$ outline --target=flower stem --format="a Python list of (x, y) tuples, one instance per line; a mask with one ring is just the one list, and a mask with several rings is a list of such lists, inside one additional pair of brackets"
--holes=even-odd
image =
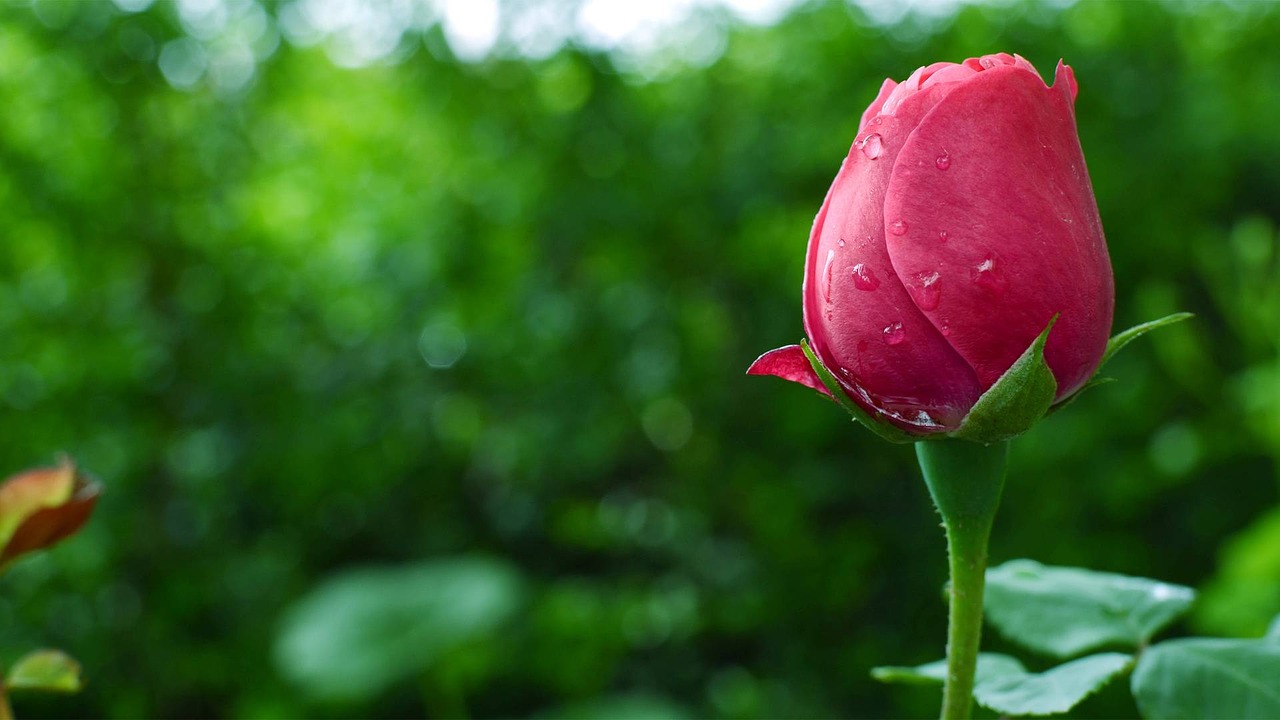
[(1004, 484), (1008, 447), (1007, 441), (988, 446), (957, 440), (917, 442), (917, 457), (934, 503), (942, 516), (948, 544), (950, 578), (947, 659), (948, 669), (941, 712), (942, 720), (966, 720), (970, 717), (975, 675), (981, 635), (988, 541)]

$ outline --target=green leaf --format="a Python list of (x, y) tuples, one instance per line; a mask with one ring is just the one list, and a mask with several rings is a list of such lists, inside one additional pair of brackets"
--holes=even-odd
[(510, 564), (487, 558), (455, 558), (402, 567), (356, 569), (326, 581), (288, 610), (275, 647), (275, 659), (282, 673), (308, 693), (322, 699), (363, 699), (377, 694), (396, 681), (419, 675), (445, 653), (492, 634), (515, 613), (523, 594), (523, 582)]
[(5, 677), (4, 684), (6, 690), (29, 690), (49, 692), (74, 693), (82, 689), (81, 667), (77, 661), (62, 651), (53, 649), (44, 649), (30, 653), (15, 662)]
[(1037, 674), (1024, 673), (993, 678), (975, 683), (974, 695), (977, 702), (987, 708), (1006, 715), (1044, 715), (1067, 712), (1131, 666), (1133, 656), (1117, 653), (1103, 653), (1078, 659)]
[[(872, 677), (882, 682), (924, 685), (941, 684), (945, 681), (947, 671), (946, 660), (941, 660), (913, 667), (895, 666), (884, 666), (873, 668), (871, 672)], [(979, 653), (975, 675), (975, 683), (1006, 677), (1026, 674), (1024, 667), (1016, 658), (1007, 655), (995, 653)]]
[(1134, 340), (1150, 331), (1194, 317), (1194, 313), (1184, 312), (1179, 312), (1151, 321), (1137, 325), (1117, 334), (1109, 340), (1099, 365), (1099, 370), (1107, 363), (1109, 359)]
[[(978, 659), (974, 692), (975, 699), (984, 706), (1001, 713), (1016, 715), (1038, 715), (1066, 712), (1131, 665), (1132, 656), (1116, 653), (1107, 653), (1091, 656), (1070, 662), (1041, 673), (1029, 673), (1015, 657), (995, 653), (981, 653)], [(913, 667), (876, 667), (871, 673), (874, 678), (883, 682), (923, 685), (941, 685), (946, 678), (947, 668), (945, 659)]]
[(1188, 609), (1196, 595), (1190, 588), (1146, 579), (1074, 568), (1044, 566), (1031, 560), (1014, 560), (987, 571), (987, 588), (984, 605), (989, 621), (1007, 637), (1033, 650), (1059, 657), (1069, 657), (1106, 645), (1120, 645), (1135, 648), (1145, 644), (1153, 635)]
[(955, 431), (949, 436), (988, 444), (1011, 438), (1024, 432), (1042, 418), (1052, 403), (1057, 390), (1057, 383), (1043, 356), (1044, 347), (1049, 334), (1057, 320), (1056, 314), (1043, 331), (1014, 363), (978, 400)]
[[(1249, 526), (1236, 533), (1224, 546), (1220, 553), (1215, 576), (1202, 586), (1195, 610), (1196, 627), (1205, 635), (1247, 638), (1264, 635), (1275, 620), (1276, 611), (1280, 604), (1280, 507), (1274, 507), (1253, 520)], [(1280, 362), (1275, 376), (1280, 380)]]
[(1280, 644), (1267, 639), (1219, 639), (1190, 638), (1164, 642), (1148, 648), (1141, 656), (1131, 682), (1134, 697), (1144, 717), (1158, 720), (1164, 718), (1280, 718)]
[(913, 436), (890, 424), (874, 417), (851, 399), (836, 379), (817, 357), (805, 338), (801, 343), (801, 347), (812, 367), (834, 400), (842, 407), (858, 422), (886, 441), (899, 444), (916, 442), (921, 438)]

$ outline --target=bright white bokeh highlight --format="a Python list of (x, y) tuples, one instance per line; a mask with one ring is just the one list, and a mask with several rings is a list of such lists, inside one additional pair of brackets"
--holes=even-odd
[[(398, 62), (423, 47), (422, 34), (437, 28), (454, 57), (475, 64), (491, 56), (544, 59), (568, 44), (609, 54), (620, 71), (644, 79), (684, 66), (704, 66), (716, 61), (724, 50), (732, 24), (767, 26), (780, 21), (801, 3), (794, 0), (283, 0), (271, 16), (258, 0), (175, 0), (172, 6), (187, 37), (165, 43), (159, 59), (163, 74), (176, 89), (191, 90), (208, 84), (225, 95), (252, 86), (258, 64), (273, 53), (282, 39), (297, 47), (320, 46), (335, 64), (346, 67)], [(847, 0), (861, 9), (871, 23), (893, 25), (909, 13), (925, 18), (943, 18), (965, 2), (1002, 2), (998, 0)], [(122, 11), (135, 12), (148, 7), (154, 0), (112, 0)]]

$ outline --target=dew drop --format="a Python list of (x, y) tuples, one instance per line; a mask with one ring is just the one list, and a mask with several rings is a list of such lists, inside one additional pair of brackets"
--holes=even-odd
[(832, 265), (835, 258), (835, 250), (829, 250), (827, 256), (823, 276), (823, 290), (824, 302), (831, 303), (832, 273)]
[(944, 318), (941, 322), (941, 333), (945, 336), (950, 336), (951, 331), (948, 320)]
[(873, 124), (878, 125), (882, 124), (883, 120), (882, 116), (877, 115), (872, 121)]
[(973, 268), (971, 272), (971, 279), (975, 284), (992, 293), (998, 295), (1003, 292), (1006, 283), (1002, 273), (997, 263), (995, 255), (988, 255), (985, 259)]
[(982, 57), (979, 62), (982, 68), (987, 69), (991, 69), (996, 66), (996, 62), (994, 59), (987, 57)]
[(838, 243), (839, 247), (845, 247), (846, 243), (845, 239), (843, 237), (839, 238)]
[(905, 331), (901, 322), (894, 322), (885, 327), (883, 331), (884, 339), (885, 343), (891, 346), (900, 344), (905, 338)]
[(936, 167), (940, 170), (947, 170), (951, 164), (951, 160), (948, 153), (945, 152), (936, 158), (935, 163)]
[(908, 227), (905, 221), (901, 220), (897, 220), (889, 225), (889, 232), (895, 236), (903, 236), (907, 231)]
[(949, 238), (949, 233), (944, 230), (939, 232), (939, 241), (946, 242)]
[(939, 427), (939, 425), (924, 409), (917, 412), (913, 422), (917, 425), (924, 427)]
[(875, 160), (880, 157), (883, 151), (883, 144), (881, 136), (877, 133), (873, 133), (865, 138), (862, 142), (861, 149), (862, 153), (870, 160)]
[(880, 281), (871, 269), (862, 263), (858, 263), (852, 269), (852, 275), (854, 284), (857, 289), (865, 291), (874, 291), (879, 287)]
[(940, 275), (936, 270), (917, 274), (911, 277), (913, 282), (907, 285), (908, 292), (921, 311), (930, 311), (936, 309), (939, 303), (941, 292)]

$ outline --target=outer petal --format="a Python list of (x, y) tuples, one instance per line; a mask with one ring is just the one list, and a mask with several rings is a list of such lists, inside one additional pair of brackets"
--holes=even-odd
[(897, 425), (914, 432), (954, 428), (979, 396), (977, 377), (936, 328), (920, 312), (894, 272), (887, 250), (883, 209), (893, 163), (912, 128), (937, 100), (962, 83), (938, 85), (903, 97), (895, 114), (875, 116), (846, 158), (814, 225), (806, 265), (804, 304), (806, 332), (817, 355), (860, 405), (872, 413), (879, 412)]
[(1015, 64), (991, 67), (956, 87), (917, 126), (896, 161), (884, 211), (887, 222), (904, 222), (908, 229), (900, 236), (888, 236), (888, 248), (894, 267), (925, 310), (925, 314), (976, 371), (984, 390), (991, 385), (1035, 339), (1056, 312), (1062, 314), (1047, 342), (1045, 356), (1058, 381), (1058, 399), (1067, 396), (1085, 382), (1096, 367), (1106, 344), (1114, 302), (1112, 273), (1094, 197), (1076, 132), (1068, 87), (1048, 89), (1038, 75)]
[(862, 115), (859, 127), (859, 132), (864, 131), (867, 125), (880, 111), (886, 101), (898, 84), (893, 79), (887, 79), (883, 82), (877, 97)]
[(807, 386), (829, 396), (830, 394), (825, 386), (815, 373), (800, 345), (790, 345), (764, 353), (748, 368), (747, 375), (772, 375)]

